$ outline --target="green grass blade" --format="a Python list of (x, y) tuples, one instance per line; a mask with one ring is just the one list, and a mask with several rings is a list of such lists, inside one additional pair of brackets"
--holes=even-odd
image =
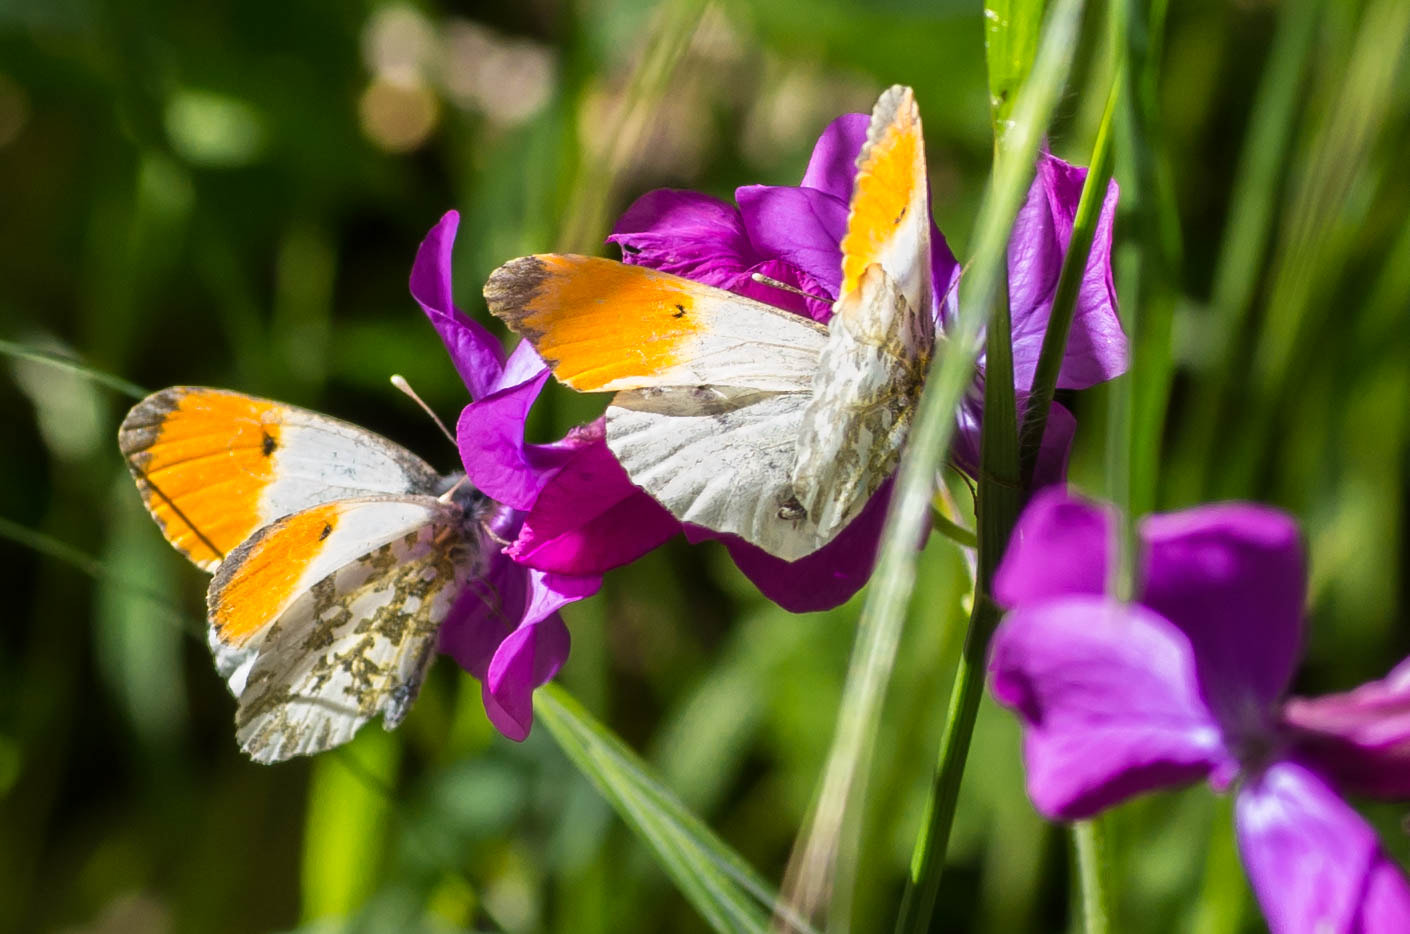
[(1076, 212), (1072, 233), (1062, 266), (1048, 325), (1044, 337), (1019, 437), (1021, 477), (1026, 487), (1031, 484), (1075, 309), (1076, 301), (1112, 171), (1111, 129), (1123, 78), (1119, 65), (1115, 72), (1089, 165), (1089, 169)]
[(900, 467), (875, 574), (864, 605), (856, 643), (845, 684), (835, 736), (812, 817), (797, 846), (784, 895), (801, 916), (811, 917), (825, 906), (830, 895), (836, 899), (830, 926), (844, 930), (849, 924), (851, 888), (855, 870), (859, 818), (882, 702), (894, 663), (902, 624), (915, 582), (916, 547), (929, 511), (935, 474), (954, 434), (956, 407), (972, 381), (982, 333), (1001, 289), (1009, 233), (1029, 182), (1034, 158), (1071, 64), (1083, 10), (1082, 0), (1059, 0), (1051, 12), (1031, 75), (1019, 96), (998, 158), (998, 170), (978, 214), (972, 259), (961, 284), (959, 321), (953, 334), (936, 355), (918, 409), (915, 426)]
[(1242, 147), (1214, 277), (1210, 329), (1203, 343), (1204, 376), (1193, 383), (1190, 410), (1207, 414), (1187, 420), (1176, 444), (1179, 467), (1169, 474), (1174, 502), (1192, 502), (1203, 496), (1209, 474), (1220, 461), (1214, 454), (1218, 429), (1233, 400), (1234, 373), (1239, 361), (1230, 358), (1230, 351), (1243, 336), (1263, 270), (1276, 215), (1277, 198), (1286, 169), (1299, 104), (1303, 101), (1306, 71), (1321, 7), (1319, 0), (1291, 0), (1280, 7), (1277, 29), (1251, 112), (1251, 122)]
[(657, 9), (659, 21), (650, 40), (644, 44), (644, 57), (634, 72), (611, 133), (606, 135), (611, 141), (608, 151), (599, 157), (583, 152), (558, 237), (559, 248), (568, 251), (597, 251), (608, 228), (608, 212), (613, 204), (616, 182), (629, 161), (641, 148), (653, 124), (653, 116), (669, 92), (673, 76), (686, 53), (708, 5), (707, 0), (668, 0)]
[(1179, 270), (1183, 264), (1180, 225), (1162, 130), (1158, 77), (1166, 8), (1165, 0), (1146, 4), (1130, 0), (1120, 5), (1116, 27), (1125, 35), (1128, 83), (1120, 116), (1123, 130), (1119, 143), (1125, 151), (1126, 191), (1134, 195), (1131, 206), (1139, 250), (1138, 271), (1128, 293), (1134, 300), (1123, 303), (1131, 348), (1131, 364), (1124, 391), (1129, 391), (1124, 494), (1118, 501), (1132, 517), (1154, 510), (1166, 408), (1173, 376), (1172, 333)]
[(990, 109), (996, 142), (1006, 134), (1019, 91), (1031, 68), (1037, 51), (1045, 4), (1044, 0), (989, 0), (984, 7), (986, 56), (990, 100)]
[[(615, 735), (589, 715), (566, 690), (553, 683), (538, 691), (536, 709), (538, 719), (568, 757), (609, 802), (621, 817), (652, 849), (664, 869), (697, 911), (718, 931), (765, 931), (769, 927), (769, 911), (777, 900), (775, 891), (745, 860), (723, 842), (654, 777), (647, 765)], [(808, 930), (796, 919), (788, 924), (789, 930)]]
[(305, 821), (301, 873), (302, 921), (351, 917), (365, 905), (381, 883), (383, 871), (380, 856), (384, 851), (391, 822), (384, 787), (394, 784), (401, 751), (396, 737), (382, 729), (362, 729), (352, 742), (331, 756), (318, 756), (312, 761)]
[(125, 379), (90, 366), (80, 361), (52, 351), (6, 340), (0, 339), (0, 352), (19, 359), (36, 362), (81, 375), (101, 385), (137, 400), (144, 399), (148, 391)]

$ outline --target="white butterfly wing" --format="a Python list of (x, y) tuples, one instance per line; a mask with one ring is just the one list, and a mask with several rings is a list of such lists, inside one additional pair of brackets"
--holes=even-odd
[(646, 390), (618, 394), (607, 411), (607, 444), (634, 482), (645, 489), (679, 519), (717, 531), (735, 534), (787, 560), (796, 560), (823, 544), (816, 528), (797, 508), (790, 475), (804, 411), (809, 397), (807, 393), (772, 393), (702, 387), (676, 390)]
[(366, 429), (304, 409), (235, 392), (197, 387), (171, 387), (147, 397), (127, 414), (119, 431), (119, 445), (149, 510), (171, 544), (205, 570), (211, 570), (245, 538), (276, 519), (330, 501), (373, 494), (438, 494), (447, 484), (432, 467), (402, 447)]
[(349, 740), (366, 721), (380, 714), (387, 729), (398, 724), (415, 698), (437, 646), (439, 629), (455, 600), (481, 569), (483, 553), (478, 527), (460, 506), (428, 497), (396, 496), (344, 500), (308, 509), (272, 523), (233, 551), (217, 571), (207, 597), (212, 636), (238, 699), (237, 736), (243, 750), (258, 762), (270, 762), (326, 750)]

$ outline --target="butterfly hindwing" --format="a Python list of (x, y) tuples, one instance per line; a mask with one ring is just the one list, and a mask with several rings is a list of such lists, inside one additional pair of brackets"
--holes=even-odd
[(344, 500), (311, 508), (271, 523), (232, 551), (217, 571), (207, 597), (213, 639), (238, 699), (237, 737), (245, 752), (262, 763), (318, 752), (345, 742), (368, 720), (380, 714), (387, 729), (397, 725), (414, 699), (437, 646), (439, 629), (455, 601), (481, 569), (483, 552), (478, 525), (456, 504), (425, 496), (379, 496)]
[(607, 411), (607, 444), (634, 482), (645, 489), (680, 520), (741, 537), (789, 561), (808, 553), (820, 545), (812, 526), (794, 510), (791, 471), (807, 394), (761, 392), (700, 387), (692, 389), (620, 392)]
[(296, 407), (235, 392), (197, 387), (171, 387), (147, 397), (128, 413), (119, 431), (119, 445), (150, 513), (172, 545), (203, 569), (213, 570), (225, 555), (256, 530), (285, 515), (337, 499), (374, 494), (436, 493), (444, 483), (433, 468), (401, 447), (363, 428)]

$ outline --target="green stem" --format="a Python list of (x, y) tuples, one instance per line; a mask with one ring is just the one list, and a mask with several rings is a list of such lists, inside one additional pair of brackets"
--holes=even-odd
[(934, 531), (964, 547), (972, 548), (977, 547), (978, 538), (975, 532), (957, 523), (949, 518), (938, 509), (932, 508), (932, 524)]
[(928, 931), (944, 867), (944, 858), (952, 825), (965, 763), (984, 686), (986, 657), (989, 639), (1001, 615), (999, 608), (981, 593), (977, 593), (966, 639), (952, 689), (940, 746), (939, 758), (923, 822), (923, 830), (917, 841), (896, 927), (897, 934), (917, 934)]
[(1112, 906), (1112, 894), (1108, 884), (1110, 877), (1110, 858), (1105, 818), (1097, 817), (1092, 819), (1074, 823), (1071, 828), (1077, 860), (1083, 911), (1084, 931), (1088, 934), (1106, 934), (1111, 930)]
[(1123, 79), (1124, 57), (1120, 57), (1115, 70), (1076, 213), (1068, 248), (1064, 257), (1054, 300), (1029, 395), (1019, 436), (1021, 476), (1026, 487), (1030, 488), (1066, 347), (1077, 299), (1112, 172), (1111, 129)]
[(832, 900), (832, 926), (845, 927), (850, 919), (850, 903), (857, 862), (859, 812), (863, 804), (881, 708), (916, 578), (916, 546), (928, 514), (938, 468), (955, 430), (955, 412), (972, 379), (981, 336), (1001, 289), (1006, 248), (1037, 149), (1071, 65), (1084, 5), (1082, 0), (1057, 0), (1048, 19), (1034, 66), (1016, 104), (996, 176), (984, 198), (976, 225), (972, 259), (960, 286), (960, 315), (944, 351), (935, 355), (900, 464), (873, 579), (868, 590), (844, 687), (837, 727), (810, 823), (796, 846), (785, 883), (784, 899), (807, 919)]
[(923, 830), (916, 842), (911, 871), (903, 897), (897, 923), (897, 932), (928, 931), (944, 865), (944, 857), (984, 682), (984, 671), (989, 639), (1001, 614), (989, 596), (991, 582), (1022, 504), (1017, 441), (1009, 307), (1006, 293), (996, 301), (987, 336), (985, 383), (978, 498), (978, 569), (974, 608), (950, 700), (938, 764)]

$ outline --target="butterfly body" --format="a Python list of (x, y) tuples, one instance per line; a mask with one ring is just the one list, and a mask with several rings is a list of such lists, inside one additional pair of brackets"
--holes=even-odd
[(317, 752), (347, 741), (368, 719), (380, 715), (386, 728), (397, 726), (414, 700), (437, 647), (440, 627), (483, 569), (487, 553), (483, 521), (492, 504), (457, 476), (443, 476), (410, 452), (365, 429), (298, 408), (223, 390), (179, 386), (156, 393), (134, 407), (119, 430), (119, 443), (150, 512), (170, 542), (197, 565), (214, 572), (207, 598), (209, 637), (218, 669), (238, 699), (237, 738), (250, 757), (265, 762)]

